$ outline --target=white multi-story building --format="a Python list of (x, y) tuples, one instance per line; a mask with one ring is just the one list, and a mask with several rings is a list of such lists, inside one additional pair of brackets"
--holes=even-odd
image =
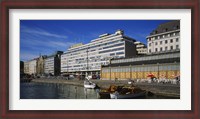
[(122, 30), (118, 30), (113, 34), (104, 34), (99, 36), (99, 38), (92, 40), (90, 43), (86, 44), (77, 44), (69, 48), (65, 53), (61, 55), (61, 73), (72, 72), (83, 72), (81, 73), (92, 72), (99, 73), (100, 69), (101, 69), (101, 65), (108, 65), (111, 58), (119, 58), (132, 57), (136, 55), (136, 53), (137, 55), (135, 43), (134, 45), (135, 40), (129, 37), (125, 36)]
[(175, 50), (180, 50), (180, 21), (178, 20), (174, 20), (176, 21), (172, 21), (162, 24), (161, 24), (154, 30), (153, 31), (150, 35), (146, 37), (147, 39), (148, 54), (149, 53), (163, 52)]
[(137, 54), (139, 55), (143, 55), (147, 54), (147, 48), (145, 44), (139, 41), (137, 41), (134, 43), (136, 46)]
[(61, 51), (57, 51), (53, 54), (48, 56), (44, 59), (44, 73), (47, 74), (55, 75), (56, 76), (60, 74), (60, 57), (63, 52)]
[(37, 59), (34, 59), (24, 62), (24, 73), (32, 75), (33, 73), (35, 75), (37, 72), (36, 71)]

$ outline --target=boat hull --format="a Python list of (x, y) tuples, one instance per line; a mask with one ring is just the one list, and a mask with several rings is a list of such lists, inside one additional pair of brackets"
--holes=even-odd
[(142, 97), (145, 97), (146, 93), (145, 91), (143, 92), (136, 93), (132, 94), (134, 93), (130, 94), (126, 94), (122, 95), (115, 93), (110, 93), (111, 100), (112, 99), (134, 99)]
[(95, 84), (89, 85), (85, 84), (84, 87), (85, 88), (95, 88), (97, 86)]

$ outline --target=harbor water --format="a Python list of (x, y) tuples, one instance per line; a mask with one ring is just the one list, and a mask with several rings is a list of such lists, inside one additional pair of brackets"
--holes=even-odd
[[(20, 83), (20, 99), (98, 99), (100, 98), (98, 94), (99, 89), (85, 89), (84, 87), (80, 86), (71, 85), (63, 84), (43, 83), (40, 83), (33, 82), (29, 83)], [(174, 97), (170, 97), (153, 95), (149, 96), (149, 95), (144, 96), (146, 97), (142, 97), (142, 99), (175, 99)]]

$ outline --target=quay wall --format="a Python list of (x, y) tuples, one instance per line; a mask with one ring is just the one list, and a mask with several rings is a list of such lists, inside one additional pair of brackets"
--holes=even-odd
[[(178, 84), (166, 84), (148, 83), (134, 83), (133, 85), (157, 95), (167, 96), (171, 97), (180, 98), (180, 85)], [(54, 79), (33, 79), (32, 82), (41, 83), (48, 83), (63, 84), (79, 86), (83, 86), (83, 80), (72, 80)], [(102, 89), (106, 89), (110, 87), (110, 85), (128, 85), (128, 80), (120, 80), (116, 81), (112, 80), (90, 80), (95, 83)]]

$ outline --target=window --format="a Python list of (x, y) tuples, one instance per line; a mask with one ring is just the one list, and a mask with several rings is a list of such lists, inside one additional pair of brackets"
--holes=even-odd
[(162, 45), (162, 41), (160, 41), (160, 45)]
[(178, 40), (180, 39), (176, 38), (176, 42), (180, 41)]
[(157, 45), (157, 42), (155, 42), (155, 45)]
[(169, 41), (165, 40), (165, 44), (169, 43), (167, 42)]
[(124, 54), (124, 52), (117, 52), (116, 55)]
[(176, 45), (176, 49), (179, 49), (179, 45)]
[(173, 50), (173, 46), (170, 46), (170, 49)]
[(157, 52), (157, 48), (155, 48), (155, 52)]
[(173, 43), (173, 39), (170, 39), (170, 43)]
[(167, 51), (167, 47), (165, 47), (165, 51)]
[(151, 46), (151, 43), (149, 43), (149, 46)]
[(162, 47), (161, 46), (160, 51), (162, 51)]
[(151, 49), (149, 49), (149, 53), (151, 53)]

